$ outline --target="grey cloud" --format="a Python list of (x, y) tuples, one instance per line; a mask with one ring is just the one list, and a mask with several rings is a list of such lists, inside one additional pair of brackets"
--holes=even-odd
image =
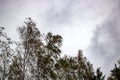
[(71, 0), (52, 0), (54, 1), (50, 2), (50, 6), (48, 7), (50, 7), (46, 14), (45, 15), (44, 17), (45, 21), (49, 24), (47, 25), (54, 24), (57, 26), (64, 25), (70, 23), (71, 23), (72, 17), (76, 14), (71, 11), (76, 8), (75, 5), (80, 5), (80, 1), (82, 0), (73, 0), (75, 1)]
[[(60, 26), (72, 24), (77, 24), (75, 23), (80, 24), (82, 21), (83, 23), (89, 21), (87, 20), (91, 19), (91, 22), (94, 18), (98, 18), (101, 14), (99, 13), (103, 13), (102, 12), (104, 13), (101, 15), (105, 15), (105, 13), (103, 12), (106, 12), (106, 11), (109, 12), (109, 10), (107, 10), (106, 9), (108, 9), (108, 5), (106, 8), (104, 8), (105, 11), (102, 10), (104, 9), (101, 10), (100, 5), (101, 5), (104, 3), (102, 2), (106, 3), (107, 5), (107, 1), (98, 1), (98, 2), (94, 0), (85, 0), (87, 1), (83, 0), (54, 0), (50, 2), (49, 3), (48, 7), (49, 7), (43, 18), (44, 21), (49, 25), (53, 24), (51, 25), (55, 26), (53, 25), (58, 26)], [(109, 1), (111, 2), (113, 0)], [(92, 17), (89, 16), (93, 15), (92, 16)], [(98, 17), (95, 17), (96, 16)]]
[(115, 63), (120, 59), (120, 21), (119, 23), (120, 19), (120, 12), (119, 7), (120, 9), (120, 5), (118, 2), (118, 5), (114, 8), (113, 9), (112, 13), (110, 15), (102, 24), (98, 26), (96, 30), (93, 39), (92, 37), (92, 42), (90, 46), (91, 55), (90, 56), (94, 58), (92, 59), (95, 65), (99, 65), (97, 67), (99, 66), (102, 67), (102, 68), (106, 74), (108, 74), (112, 68), (113, 68)]
[[(98, 2), (94, 0), (62, 0), (8, 0), (1, 0), (0, 2), (2, 5), (0, 7), (1, 13), (0, 17), (3, 18), (0, 20), (1, 24), (4, 24), (4, 22), (7, 22), (11, 24), (10, 21), (11, 19), (17, 23), (21, 20), (21, 22), (25, 18), (30, 16), (31, 17), (37, 19), (41, 22), (41, 26), (50, 26), (52, 27), (59, 26), (61, 27), (70, 24), (78, 24), (82, 22), (88, 22), (88, 20), (92, 20), (91, 21), (95, 18), (96, 15), (98, 19), (99, 14), (97, 13), (102, 13), (102, 11), (100, 7), (101, 4), (105, 3), (107, 5), (108, 0), (107, 0), (104, 2), (104, 0), (99, 0)], [(108, 8), (103, 9), (107, 11)], [(113, 0), (109, 0), (110, 3)], [(94, 15), (91, 17), (89, 16)], [(104, 10), (103, 12), (105, 12)], [(100, 11), (97, 11), (98, 10)]]

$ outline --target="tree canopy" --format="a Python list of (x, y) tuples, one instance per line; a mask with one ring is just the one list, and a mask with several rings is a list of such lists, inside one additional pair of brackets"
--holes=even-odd
[[(39, 30), (36, 25), (36, 24), (31, 18), (27, 18), (27, 21), (25, 21), (24, 25), (20, 27), (17, 28), (20, 37), (20, 41), (19, 42), (13, 41), (10, 39), (4, 31), (4, 27), (0, 27), (0, 80), (105, 80), (105, 75), (101, 72), (100, 68), (94, 69), (93, 66), (86, 57), (83, 56), (83, 52), (80, 50), (78, 50), (78, 55), (74, 57), (65, 55), (66, 56), (61, 57), (61, 52), (62, 52), (61, 48), (63, 40), (62, 36), (57, 34), (58, 35), (56, 35), (51, 32), (46, 33), (48, 34), (43, 35)], [(120, 80), (120, 63), (119, 61), (119, 66), (115, 65), (115, 68), (111, 71), (111, 75), (109, 76), (108, 80)], [(11, 45), (15, 45), (17, 47), (15, 48), (11, 48)]]

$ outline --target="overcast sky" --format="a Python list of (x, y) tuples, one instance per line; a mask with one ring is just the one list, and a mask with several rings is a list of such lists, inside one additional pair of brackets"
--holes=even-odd
[(4, 26), (6, 29), (6, 31), (10, 37), (14, 40), (18, 40), (18, 34), (16, 30), (18, 26), (22, 26), (24, 21), (25, 21), (25, 18), (30, 17), (36, 22), (38, 26), (37, 26), (42, 33), (46, 33), (50, 31), (54, 33), (54, 34), (58, 34), (62, 35), (63, 39), (63, 44), (62, 48), (63, 52), (62, 54), (68, 54), (66, 55), (76, 56), (77, 54), (78, 49), (82, 49), (84, 53), (85, 56), (93, 63), (95, 67), (102, 67), (105, 73), (108, 73), (111, 68), (113, 67), (115, 62), (119, 59), (120, 59), (120, 53), (119, 55), (120, 49), (120, 33), (119, 29), (120, 23), (119, 24), (120, 18), (120, 5), (120, 1), (118, 0), (0, 0), (0, 26)]

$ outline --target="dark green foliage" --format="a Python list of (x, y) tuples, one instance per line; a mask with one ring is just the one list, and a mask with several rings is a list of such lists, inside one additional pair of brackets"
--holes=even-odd
[(120, 62), (118, 61), (119, 66), (118, 67), (115, 63), (115, 67), (111, 70), (111, 74), (109, 78), (108, 76), (108, 80), (120, 80)]

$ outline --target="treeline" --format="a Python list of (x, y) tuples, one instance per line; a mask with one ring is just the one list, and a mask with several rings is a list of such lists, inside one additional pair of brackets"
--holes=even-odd
[[(50, 32), (46, 34), (47, 35), (41, 33), (36, 26), (36, 23), (30, 18), (28, 18), (27, 21), (25, 21), (24, 25), (20, 27), (17, 28), (20, 37), (20, 41), (12, 41), (7, 35), (4, 31), (4, 27), (0, 27), (0, 80), (105, 80), (105, 75), (101, 72), (100, 68), (96, 69), (97, 70), (93, 69), (93, 65), (88, 61), (86, 57), (84, 57), (82, 51), (80, 50), (78, 50), (78, 55), (75, 57), (66, 56), (62, 57), (60, 56), (61, 54), (61, 48), (63, 39), (62, 38), (60, 35), (54, 35), (54, 34)], [(114, 69), (112, 70), (110, 76), (106, 79), (111, 80), (120, 80), (120, 66), (116, 67), (118, 66), (116, 64)], [(120, 61), (119, 64), (120, 65)]]

